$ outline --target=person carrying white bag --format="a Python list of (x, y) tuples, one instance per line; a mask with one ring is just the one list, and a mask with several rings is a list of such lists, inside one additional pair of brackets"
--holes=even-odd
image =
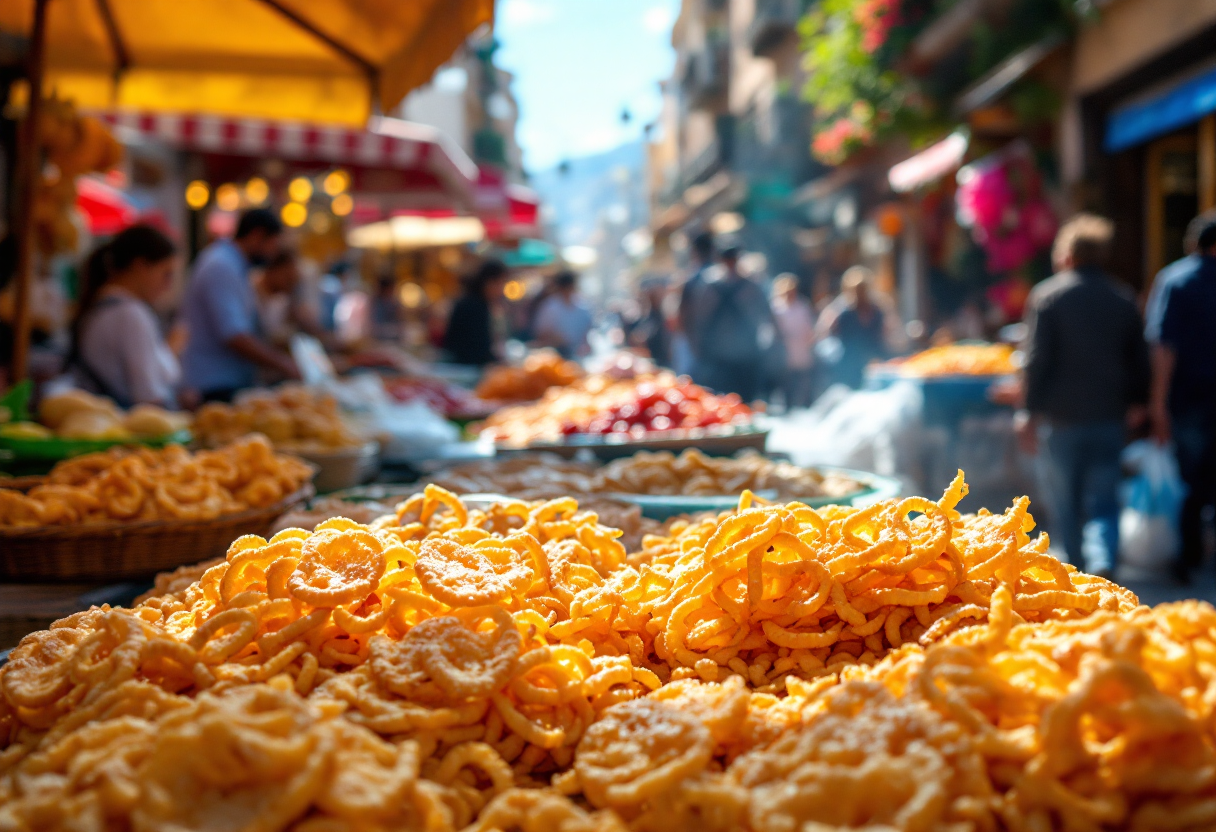
[(1155, 576), (1169, 573), (1179, 555), (1180, 543), (1178, 520), (1187, 489), (1180, 476), (1174, 454), (1168, 446), (1147, 439), (1131, 443), (1123, 453), (1123, 464), (1137, 473), (1124, 484), (1124, 504), (1119, 521), (1120, 558), (1123, 564), (1133, 569)]

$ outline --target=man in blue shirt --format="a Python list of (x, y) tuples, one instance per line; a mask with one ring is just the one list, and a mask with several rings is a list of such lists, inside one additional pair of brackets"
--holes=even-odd
[(1154, 436), (1159, 442), (1173, 441), (1181, 476), (1189, 488), (1179, 523), (1182, 549), (1175, 576), (1184, 583), (1203, 558), (1202, 509), (1216, 501), (1216, 212), (1206, 212), (1193, 220), (1187, 231), (1188, 249), (1194, 252), (1163, 269), (1156, 277), (1148, 303), (1146, 337), (1152, 346), (1153, 382), (1150, 399), (1150, 413)]
[(262, 367), (289, 378), (298, 378), (298, 370), (290, 357), (269, 345), (259, 335), (255, 294), (249, 279), (250, 268), (265, 264), (278, 249), (283, 227), (277, 217), (267, 209), (253, 209), (240, 218), (234, 238), (217, 240), (200, 253), (184, 297), (183, 312), (188, 331), (188, 342), (182, 357), (184, 384), (204, 401), (230, 401), (239, 390), (253, 386), (257, 368)]

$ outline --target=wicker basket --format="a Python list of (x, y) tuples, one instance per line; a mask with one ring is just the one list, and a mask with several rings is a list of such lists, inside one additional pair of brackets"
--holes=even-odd
[(160, 572), (223, 555), (232, 541), (243, 534), (265, 534), (280, 515), (308, 499), (315, 493), (310, 483), (271, 506), (204, 521), (156, 521), (140, 523), (114, 523), (61, 527), (20, 528), (0, 531), (0, 581), (27, 582), (67, 581), (80, 583), (117, 581), (150, 578)]

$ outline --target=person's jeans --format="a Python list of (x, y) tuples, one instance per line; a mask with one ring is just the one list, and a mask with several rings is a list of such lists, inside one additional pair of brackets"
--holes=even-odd
[(698, 365), (699, 371), (695, 378), (697, 382), (719, 394), (736, 393), (747, 403), (756, 399), (760, 393), (764, 370), (756, 363), (733, 363), (701, 361)]
[(1177, 571), (1182, 578), (1201, 564), (1203, 552), (1202, 509), (1216, 500), (1216, 417), (1203, 409), (1171, 414), (1171, 430), (1180, 476), (1187, 486), (1187, 494), (1180, 514), (1179, 525), (1181, 548)]
[(1125, 428), (1120, 420), (1078, 424), (1044, 423), (1039, 430), (1048, 513), (1054, 543), (1061, 544), (1068, 562), (1090, 573), (1112, 572), (1116, 566), (1118, 553), (1119, 489), (1122, 478), (1120, 456), (1125, 443)]
[(811, 400), (812, 367), (803, 369), (787, 369), (783, 381), (782, 388), (787, 409), (809, 407)]

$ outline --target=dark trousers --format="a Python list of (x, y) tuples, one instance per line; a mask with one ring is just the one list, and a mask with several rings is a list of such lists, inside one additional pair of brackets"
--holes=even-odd
[(782, 382), (782, 389), (787, 409), (808, 407), (812, 400), (811, 396), (812, 382), (812, 367), (803, 369), (787, 369)]
[(1045, 423), (1040, 427), (1039, 436), (1044, 469), (1044, 482), (1053, 543), (1061, 544), (1069, 563), (1089, 572), (1111, 571), (1116, 567), (1118, 550), (1119, 490), (1121, 479), (1120, 457), (1125, 441), (1125, 428), (1120, 420), (1077, 424)]
[(202, 402), (232, 403), (235, 397), (241, 390), (237, 388), (222, 388), (203, 392), (200, 394)]
[(739, 395), (745, 403), (755, 400), (763, 388), (765, 381), (765, 371), (760, 360), (753, 363), (744, 363), (699, 361), (694, 377), (698, 383), (720, 394), (733, 393)]
[(1203, 553), (1202, 514), (1204, 507), (1216, 503), (1216, 416), (1203, 410), (1172, 414), (1172, 436), (1180, 475), (1188, 489), (1179, 519), (1181, 544), (1178, 572), (1184, 577), (1201, 564)]

